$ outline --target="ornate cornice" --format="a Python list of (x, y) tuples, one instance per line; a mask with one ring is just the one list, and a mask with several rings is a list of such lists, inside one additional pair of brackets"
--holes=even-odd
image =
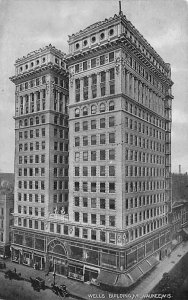
[(35, 68), (26, 72), (16, 75), (13, 76), (9, 78), (13, 83), (16, 83), (22, 80), (27, 80), (28, 77), (32, 76), (36, 76), (42, 72), (47, 71), (53, 71), (59, 74), (60, 75), (64, 75), (68, 76), (68, 71), (63, 68), (60, 68), (60, 67), (56, 65), (51, 62), (47, 63), (42, 66), (35, 67)]

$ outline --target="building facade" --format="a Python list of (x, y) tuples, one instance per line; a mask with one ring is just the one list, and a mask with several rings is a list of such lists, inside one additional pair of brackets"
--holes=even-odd
[(0, 192), (0, 257), (6, 257), (10, 256), (11, 233), (10, 227), (13, 225), (13, 214), (12, 216), (14, 209), (14, 197), (12, 193), (6, 193)]
[[(69, 74), (69, 147), (66, 152), (69, 157), (69, 174), (65, 182), (69, 180), (68, 211), (65, 204), (66, 198), (58, 203), (63, 189), (64, 197), (68, 192), (65, 185), (60, 185), (60, 179), (55, 179), (61, 167), (55, 163), (55, 156), (61, 155), (63, 149), (54, 150), (56, 139), (54, 119), (56, 115), (55, 105), (56, 93), (52, 83), (54, 72), (60, 72), (66, 77), (66, 65), (63, 69), (51, 60), (43, 67), (41, 63), (45, 52), (59, 53), (55, 49), (47, 48), (16, 62), (16, 75), (11, 79), (16, 85), (16, 110), (15, 203), (15, 220), (13, 232), (13, 259), (25, 263), (25, 253), (27, 253), (28, 264), (33, 265), (36, 261), (41, 269), (45, 266), (59, 274), (83, 281), (89, 281), (106, 286), (129, 287), (156, 265), (159, 260), (170, 253), (172, 247), (169, 217), (171, 210), (171, 104), (173, 97), (170, 90), (172, 85), (170, 65), (164, 62), (161, 58), (125, 16), (120, 11), (119, 15), (94, 24), (69, 37), (69, 53), (66, 58)], [(34, 180), (30, 183), (34, 170), (24, 176), (24, 169), (30, 172), (30, 166), (28, 160), (32, 153), (28, 145), (25, 150), (25, 141), (20, 138), (26, 129), (21, 129), (27, 119), (26, 126), (29, 132), (31, 130), (29, 120), (33, 115), (42, 120), (40, 124), (33, 123), (34, 131), (45, 129), (48, 134), (44, 138), (46, 143), (45, 162), (40, 166), (32, 163), (32, 168), (45, 168), (44, 178), (39, 174), (37, 189)], [(25, 97), (28, 92), (19, 89), (28, 82), (32, 94), (31, 80), (36, 80), (40, 75), (42, 80), (44, 74), (50, 78), (41, 83), (40, 89), (46, 89), (45, 98), (46, 108), (40, 112), (26, 110), (32, 102), (32, 98)], [(39, 68), (25, 70), (27, 65), (39, 58)], [(42, 203), (41, 194), (45, 196), (44, 215), (41, 216)], [(65, 108), (68, 91), (63, 89), (61, 93), (65, 94)], [(50, 123), (42, 123), (43, 114)], [(62, 191), (57, 194), (56, 189), (56, 185)], [(39, 148), (43, 140), (39, 137)], [(35, 85), (36, 95), (39, 90)], [(35, 260), (39, 255), (42, 260)], [(34, 101), (37, 105), (37, 95)], [(35, 202), (37, 195), (40, 199)], [(63, 111), (63, 116), (68, 113)], [(28, 156), (26, 162), (24, 156)]]

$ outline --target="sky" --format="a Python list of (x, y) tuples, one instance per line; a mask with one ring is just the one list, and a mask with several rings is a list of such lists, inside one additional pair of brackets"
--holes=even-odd
[[(14, 172), (14, 117), (15, 86), (9, 79), (15, 72), (14, 64), (16, 59), (26, 55), (30, 52), (50, 44), (68, 54), (68, 36), (96, 22), (110, 17), (119, 12), (119, 0), (113, 0), (0, 0), (0, 172)], [(188, 63), (188, 0), (122, 0), (121, 5), (122, 11), (126, 16), (164, 60), (166, 62), (171, 64), (173, 85), (172, 92), (174, 96), (172, 115), (172, 171), (177, 173), (180, 165), (183, 173), (188, 172)]]

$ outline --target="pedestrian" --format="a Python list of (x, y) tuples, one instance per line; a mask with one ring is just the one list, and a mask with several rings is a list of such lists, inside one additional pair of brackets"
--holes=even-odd
[(14, 268), (14, 272), (16, 273), (16, 268)]

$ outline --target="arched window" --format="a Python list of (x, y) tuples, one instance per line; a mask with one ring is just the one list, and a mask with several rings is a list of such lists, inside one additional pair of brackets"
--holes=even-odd
[(39, 119), (38, 115), (35, 119), (37, 125), (38, 123), (39, 125)]
[(81, 109), (77, 108), (75, 110), (75, 117), (79, 117), (80, 115), (80, 110)]
[(96, 110), (96, 105), (92, 105), (91, 108), (91, 114), (96, 114), (97, 108)]
[(85, 106), (83, 109), (83, 113), (84, 117), (86, 115), (88, 115), (88, 108)]
[(102, 103), (100, 105), (100, 112), (105, 112), (105, 105), (106, 104)]
[(43, 115), (41, 119), (43, 124), (44, 122), (45, 124), (45, 116)]
[(33, 125), (33, 118), (30, 118), (30, 125)]
[(24, 121), (24, 126), (28, 126), (28, 120), (26, 118)]
[(19, 127), (22, 127), (23, 125), (22, 120), (20, 120), (19, 123)]
[(110, 101), (109, 106), (109, 111), (115, 110), (114, 109), (114, 101)]

